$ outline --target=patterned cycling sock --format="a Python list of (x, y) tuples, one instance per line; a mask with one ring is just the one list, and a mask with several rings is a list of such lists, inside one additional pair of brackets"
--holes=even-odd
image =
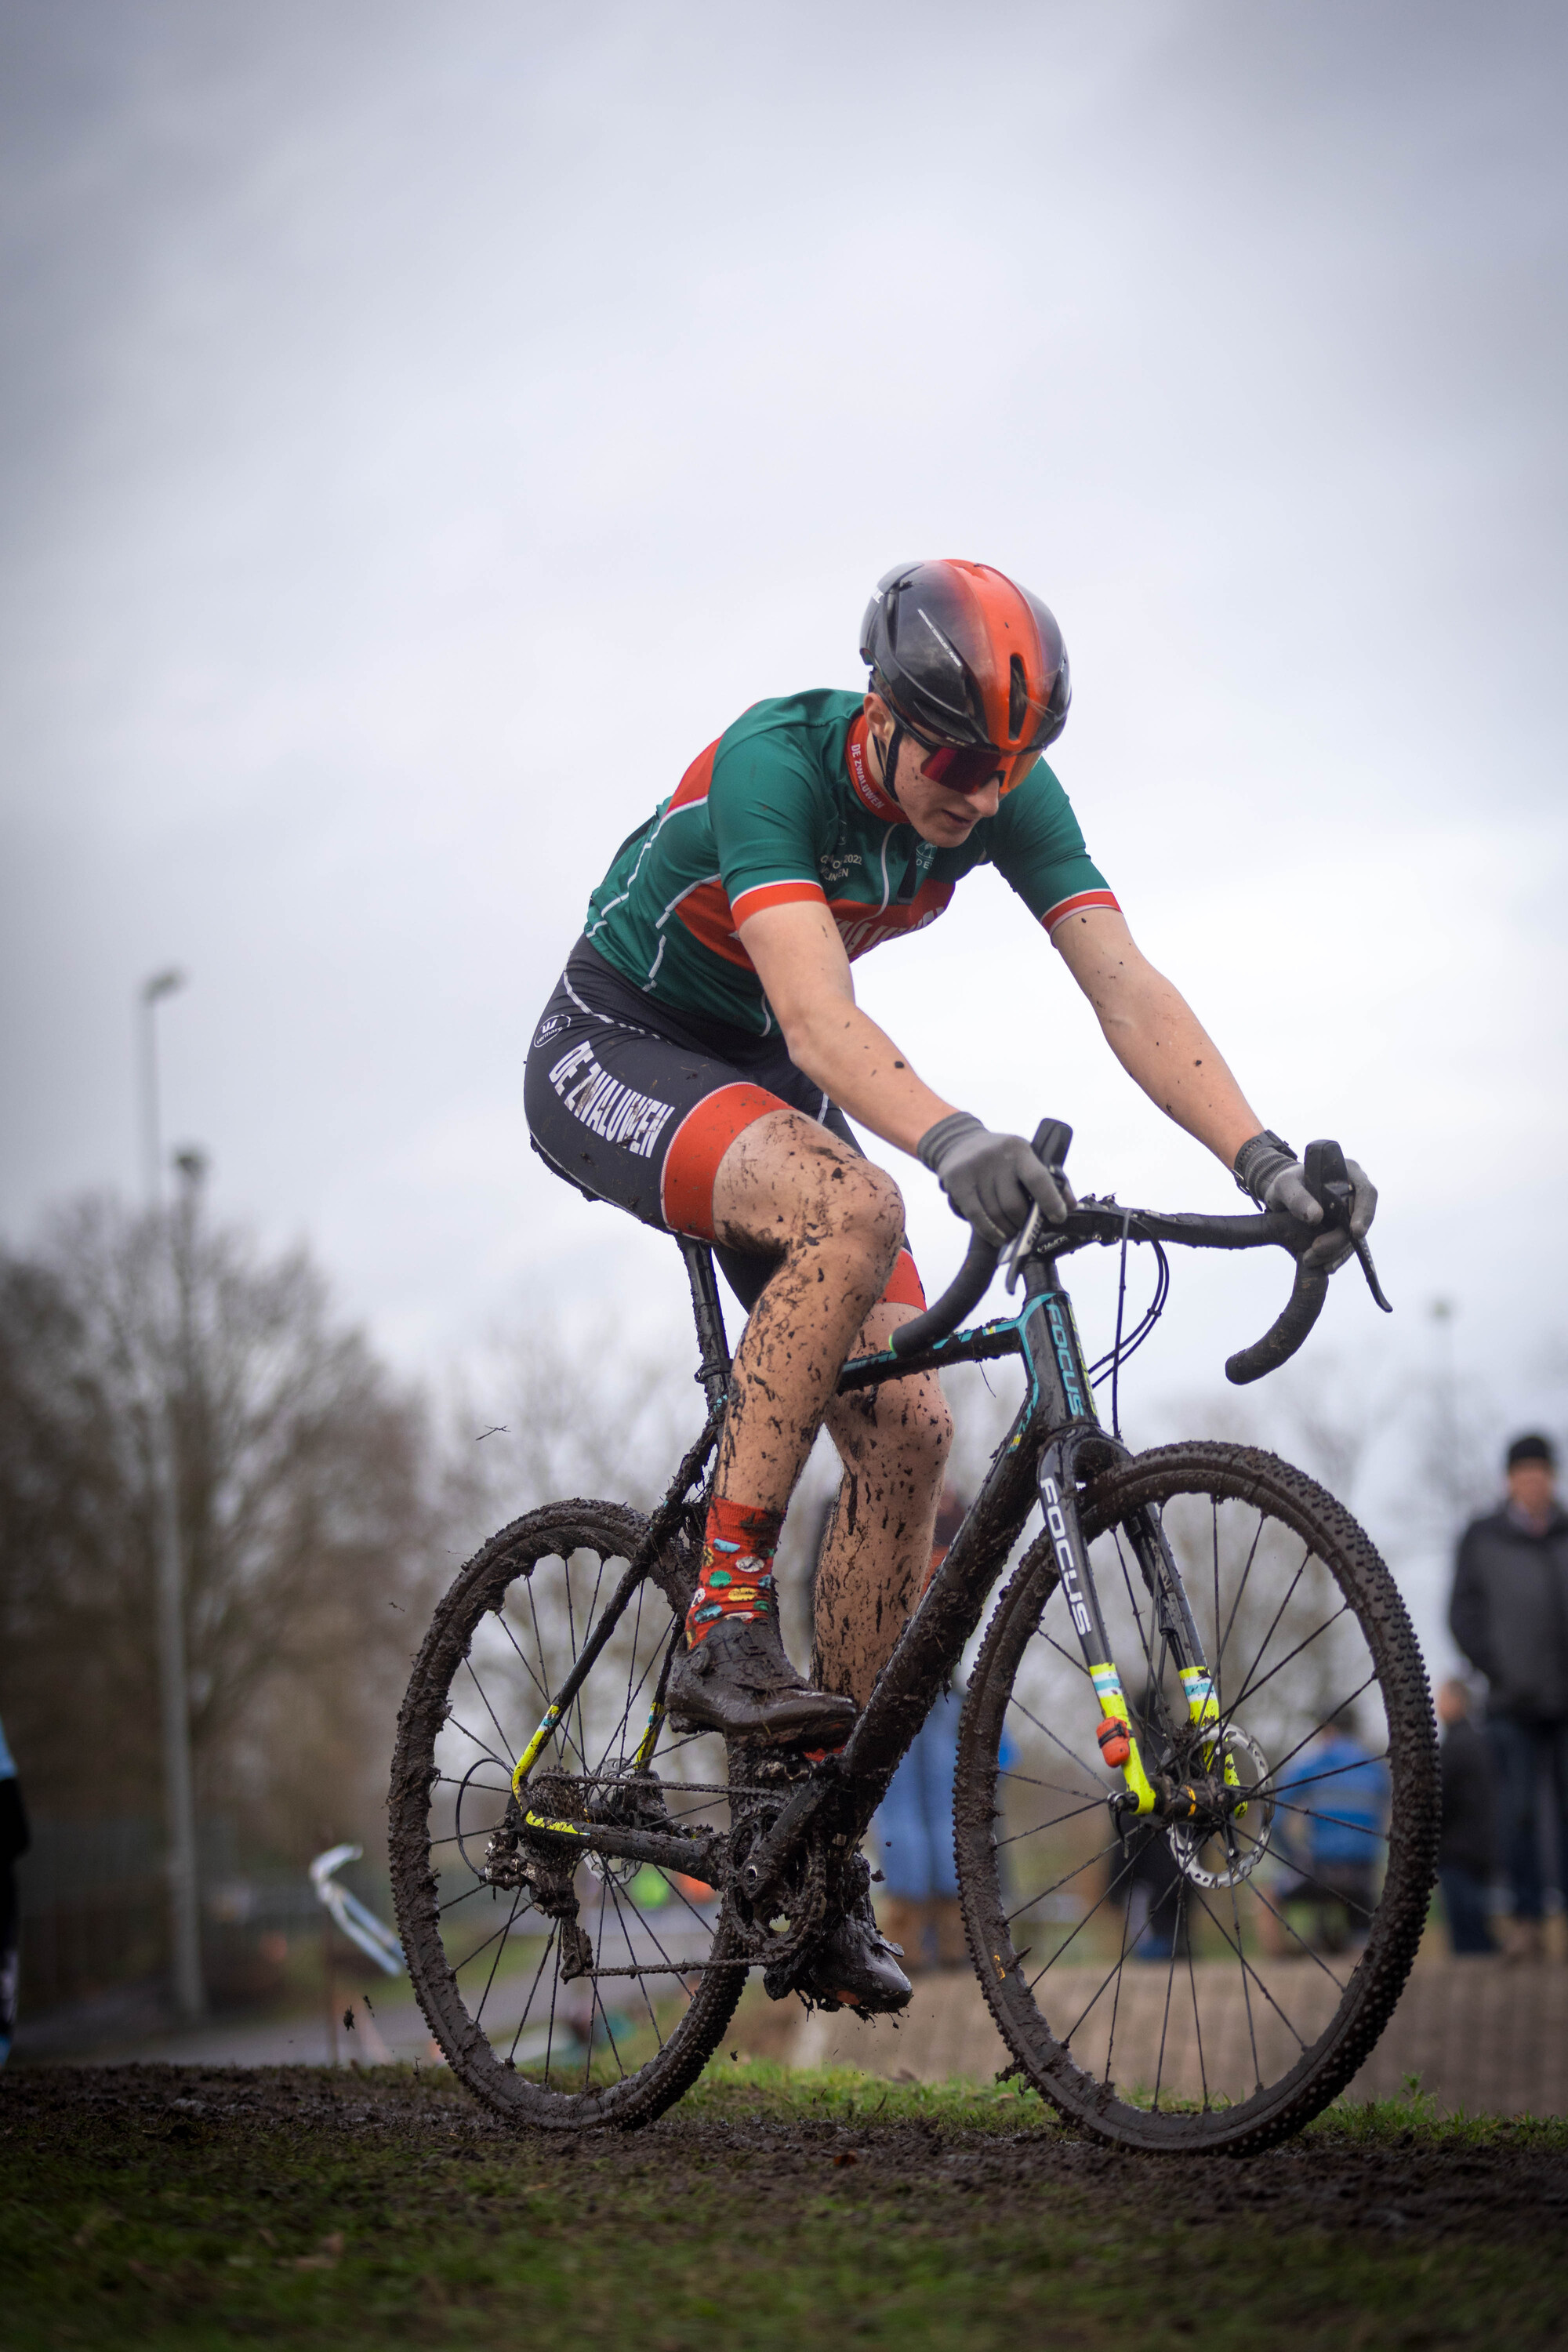
[(733, 1616), (747, 1622), (778, 1615), (773, 1565), (784, 1514), (714, 1496), (707, 1517), (699, 1583), (687, 1614), (686, 1633), (689, 1645), (695, 1647), (721, 1617)]

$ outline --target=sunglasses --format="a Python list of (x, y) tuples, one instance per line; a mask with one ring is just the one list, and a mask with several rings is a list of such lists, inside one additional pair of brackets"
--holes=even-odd
[(989, 745), (954, 747), (931, 742), (906, 725), (906, 730), (928, 754), (921, 765), (922, 775), (944, 787), (965, 794), (984, 790), (996, 777), (1003, 793), (1012, 790), (1039, 756), (1035, 751), (1003, 754)]

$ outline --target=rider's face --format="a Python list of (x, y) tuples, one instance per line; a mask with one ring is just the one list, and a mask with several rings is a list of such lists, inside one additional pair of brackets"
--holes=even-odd
[[(999, 775), (994, 772), (982, 786), (965, 792), (939, 782), (923, 772), (931, 752), (906, 733), (900, 739), (894, 791), (907, 820), (921, 837), (937, 846), (957, 846), (965, 841), (979, 820), (995, 814), (1001, 797)], [(876, 745), (879, 768), (883, 766), (893, 727), (892, 715), (879, 696), (869, 695), (866, 706), (871, 736)]]

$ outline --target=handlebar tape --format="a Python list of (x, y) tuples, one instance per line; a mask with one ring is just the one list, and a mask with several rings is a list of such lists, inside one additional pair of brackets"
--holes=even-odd
[(982, 1298), (995, 1272), (999, 1251), (975, 1234), (973, 1237), (961, 1268), (947, 1290), (921, 1315), (900, 1326), (891, 1337), (890, 1350), (900, 1358), (912, 1355), (952, 1333)]
[(1261, 1339), (1226, 1360), (1226, 1379), (1237, 1386), (1251, 1383), (1283, 1364), (1302, 1344), (1318, 1319), (1328, 1292), (1328, 1272), (1298, 1262), (1292, 1293), (1280, 1317)]

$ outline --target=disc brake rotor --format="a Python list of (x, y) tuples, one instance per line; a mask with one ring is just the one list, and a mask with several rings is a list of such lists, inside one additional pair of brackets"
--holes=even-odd
[(1168, 1832), (1169, 1844), (1179, 1869), (1194, 1885), (1209, 1889), (1238, 1885), (1252, 1874), (1268, 1852), (1276, 1808), (1276, 1793), (1266, 1786), (1270, 1769), (1262, 1749), (1251, 1735), (1232, 1723), (1223, 1722), (1204, 1727), (1203, 1744), (1237, 1765), (1241, 1786), (1229, 1799), (1222, 1822), (1173, 1827)]

